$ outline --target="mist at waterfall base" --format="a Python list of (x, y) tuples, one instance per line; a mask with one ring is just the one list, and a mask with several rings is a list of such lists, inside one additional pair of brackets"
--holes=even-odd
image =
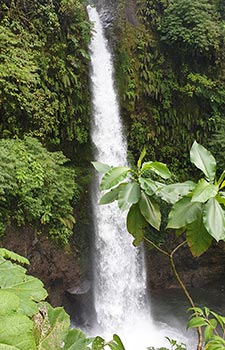
[[(168, 346), (165, 336), (179, 340), (187, 343), (187, 338), (181, 335), (183, 331), (173, 328), (165, 323), (155, 323), (151, 314), (151, 309), (148, 299), (146, 284), (145, 262), (142, 248), (135, 248), (132, 244), (132, 237), (126, 232), (125, 216), (121, 214), (116, 203), (103, 206), (97, 205), (100, 197), (99, 188), (100, 177), (96, 176), (96, 180), (92, 190), (92, 196), (95, 238), (93, 257), (94, 287), (94, 304), (96, 315), (96, 324), (88, 331), (90, 336), (100, 335), (107, 340), (112, 339), (112, 335), (116, 333), (120, 336), (127, 350), (143, 350), (150, 346)], [(127, 157), (127, 145), (123, 133), (116, 93), (114, 88), (113, 69), (112, 60), (99, 15), (94, 7), (88, 6), (87, 10), (90, 19), (93, 23), (94, 29), (92, 40), (90, 45), (92, 100), (93, 108), (92, 129), (91, 134), (96, 160), (110, 165), (117, 166), (125, 165)]]

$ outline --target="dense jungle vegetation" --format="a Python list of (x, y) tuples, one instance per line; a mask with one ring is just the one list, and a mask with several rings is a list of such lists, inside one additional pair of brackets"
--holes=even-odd
[(2, 1), (0, 9), (1, 33), (0, 81), (1, 95), (1, 125), (0, 136), (10, 138), (16, 136), (21, 137), (25, 134), (37, 137), (48, 145), (61, 145), (73, 141), (77, 145), (88, 142), (88, 135), (90, 108), (90, 103), (88, 90), (88, 71), (87, 64), (88, 58), (87, 47), (90, 37), (90, 26), (86, 19), (85, 9), (82, 1)]
[[(147, 157), (165, 162), (171, 165), (178, 175), (182, 175), (188, 171), (188, 150), (195, 139), (202, 144), (210, 148), (219, 160), (219, 165), (224, 163), (224, 149), (223, 142), (225, 127), (224, 117), (225, 107), (225, 45), (224, 40), (225, 26), (224, 1), (196, 0), (192, 1), (182, 0), (173, 1), (161, 0), (128, 1), (120, 0), (115, 2), (116, 10), (113, 27), (111, 33), (114, 39), (116, 77), (119, 93), (122, 115), (125, 121), (129, 146), (132, 155), (136, 159), (145, 145), (147, 152)], [(5, 0), (0, 5), (1, 44), (0, 65), (0, 138), (7, 139), (30, 137), (37, 138), (48, 151), (62, 151), (77, 166), (76, 173), (83, 175), (84, 171), (80, 164), (91, 158), (89, 133), (91, 106), (88, 78), (88, 45), (91, 33), (91, 26), (87, 19), (84, 0), (9, 1)], [(79, 191), (87, 182), (87, 176), (77, 176), (75, 203), (79, 196)], [(72, 222), (68, 218), (72, 212), (71, 206), (69, 211), (60, 217), (71, 235)], [(33, 219), (40, 222), (42, 217), (48, 212), (52, 215), (50, 205), (46, 204)], [(1, 215), (9, 205), (10, 200), (4, 188)], [(24, 218), (19, 220), (15, 217), (13, 221), (22, 223), (28, 215), (19, 203), (20, 213), (24, 213)], [(70, 200), (75, 192), (71, 186)], [(75, 177), (72, 171), (70, 176)]]
[[(74, 208), (85, 212), (84, 206), (80, 204), (83, 191), (88, 182), (87, 163), (91, 158), (90, 131), (91, 104), (88, 78), (89, 64), (88, 44), (91, 36), (91, 25), (87, 19), (84, 0), (1, 0), (0, 6), (0, 235), (4, 234), (9, 225), (25, 226), (29, 224), (37, 231), (44, 232), (56, 241), (65, 244), (73, 233)], [(181, 180), (189, 171), (188, 152), (194, 140), (208, 147), (217, 158), (219, 171), (224, 166), (225, 98), (225, 0), (119, 0), (115, 1), (116, 11), (111, 32), (113, 39), (116, 79), (122, 115), (125, 123), (131, 159), (137, 160), (145, 145), (147, 159), (152, 159), (147, 169), (157, 160), (167, 163)], [(87, 339), (84, 334), (76, 330), (70, 330), (69, 318), (63, 309), (54, 309), (44, 301), (47, 295), (40, 281), (26, 274), (26, 270), (10, 260), (28, 264), (27, 260), (0, 248), (0, 263), (2, 270), (0, 278), (0, 326), (3, 330), (0, 336), (0, 347), (11, 350), (60, 349), (71, 350), (102, 349), (108, 346), (113, 350), (125, 350), (116, 334), (108, 344), (99, 336), (94, 340)], [(213, 239), (219, 240), (224, 238), (224, 173), (217, 184), (215, 169), (197, 166), (207, 177), (191, 188), (189, 183), (172, 203), (174, 212), (181, 208), (186, 213), (186, 206), (195, 207), (196, 211), (179, 223), (175, 219), (171, 227), (177, 229), (187, 226), (187, 238), (193, 254), (197, 256), (207, 250)], [(146, 222), (158, 230), (161, 218), (157, 203), (148, 198), (156, 194), (157, 188), (149, 188), (149, 183), (155, 186), (155, 178), (149, 180), (143, 176), (141, 190), (136, 184), (134, 193), (129, 180), (125, 190), (111, 193), (104, 198), (105, 202), (118, 199), (119, 194), (122, 207), (132, 204), (133, 208), (128, 221), (130, 233), (134, 235), (138, 245), (143, 238)], [(204, 335), (207, 343), (219, 324), (224, 332), (225, 325), (224, 317), (212, 314), (217, 323), (208, 321), (211, 310), (194, 310), (192, 327), (205, 327), (208, 333)], [(193, 222), (209, 234), (207, 240), (201, 235), (197, 242), (190, 227)], [(214, 221), (215, 211), (219, 218), (216, 235)], [(18, 292), (16, 286), (21, 283), (29, 287)], [(220, 338), (220, 349), (225, 347), (225, 340)], [(192, 199), (185, 197), (195, 188)], [(175, 203), (182, 194), (182, 202)], [(122, 174), (123, 180), (130, 170)], [(111, 189), (111, 183), (103, 189)]]
[(114, 30), (116, 45), (116, 70), (120, 101), (123, 115), (127, 119), (129, 148), (136, 158), (146, 144), (149, 159), (157, 159), (173, 165), (181, 174), (181, 167), (187, 171), (188, 150), (195, 139), (207, 146), (211, 145), (211, 149), (224, 164), (224, 149), (221, 143), (224, 134), (225, 96), (225, 49), (224, 36), (225, 30), (224, 1), (192, 0), (178, 0), (174, 1), (164, 0), (138, 0), (136, 1), (118, 1)]
[[(71, 236), (74, 222), (73, 207), (78, 200), (82, 185), (74, 183), (76, 173), (80, 172), (79, 165), (88, 152), (90, 107), (90, 97), (88, 85), (88, 45), (90, 38), (90, 24), (87, 19), (84, 3), (80, 0), (32, 1), (7, 1), (1, 1), (0, 8), (0, 40), (1, 44), (0, 63), (0, 156), (1, 170), (0, 199), (1, 233), (3, 234), (7, 226), (13, 224), (21, 225), (31, 224), (37, 229), (47, 232), (50, 236), (62, 243), (66, 243), (69, 236)], [(73, 166), (68, 161), (62, 152), (73, 159)], [(77, 166), (75, 174), (71, 167)]]

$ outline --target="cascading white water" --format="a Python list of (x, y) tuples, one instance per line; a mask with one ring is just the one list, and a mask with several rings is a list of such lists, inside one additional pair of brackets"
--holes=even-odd
[[(97, 321), (96, 332), (110, 338), (115, 331), (121, 336), (126, 345), (128, 350), (141, 350), (149, 346), (159, 346), (164, 344), (163, 335), (159, 335), (153, 324), (146, 296), (146, 284), (144, 260), (142, 250), (132, 247), (132, 237), (126, 232), (125, 218), (119, 210), (116, 203), (104, 206), (97, 205), (100, 196), (99, 189), (99, 178), (97, 178), (92, 198), (93, 204), (95, 232), (94, 273), (94, 299)], [(117, 99), (114, 87), (113, 74), (113, 66), (110, 52), (108, 48), (99, 16), (95, 8), (88, 6), (89, 19), (94, 23), (94, 32), (90, 47), (92, 69), (91, 73), (93, 105), (92, 140), (95, 147), (95, 160), (115, 166), (126, 165), (127, 146), (124, 138)]]

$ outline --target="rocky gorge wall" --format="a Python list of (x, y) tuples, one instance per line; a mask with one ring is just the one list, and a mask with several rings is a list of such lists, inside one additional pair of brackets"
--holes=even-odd
[[(222, 285), (225, 281), (225, 269), (224, 265), (225, 257), (225, 245), (222, 241), (222, 243), (215, 244), (204, 254), (198, 258), (194, 258), (187, 247), (182, 248), (175, 254), (175, 261), (178, 272), (182, 280), (187, 287), (196, 288), (212, 284), (218, 282)], [(147, 273), (149, 286), (150, 291), (151, 290), (175, 289), (179, 287), (173, 275), (172, 269), (167, 258), (155, 250), (147, 248), (146, 251)]]

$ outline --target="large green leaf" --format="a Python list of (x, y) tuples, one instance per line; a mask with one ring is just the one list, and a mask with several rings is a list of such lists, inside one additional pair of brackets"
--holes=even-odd
[(59, 307), (60, 308), (52, 308), (48, 303), (43, 303), (41, 307), (41, 314), (45, 316), (42, 319), (42, 324), (38, 326), (43, 330), (40, 335), (37, 350), (50, 350), (48, 349), (61, 350), (63, 347), (63, 343), (68, 333), (70, 326), (70, 322), (69, 315), (65, 312), (63, 308)]
[(212, 184), (208, 182), (204, 179), (201, 179), (196, 186), (193, 191), (192, 200), (192, 202), (199, 202), (203, 203), (205, 202), (209, 199), (215, 197), (217, 194), (219, 189), (218, 186)]
[(121, 350), (125, 350), (124, 346), (120, 338), (117, 334), (114, 334), (113, 336), (113, 340), (117, 343), (120, 349)]
[(0, 344), (0, 350), (18, 350), (18, 348), (14, 346), (4, 344)]
[(30, 264), (28, 259), (27, 259), (20, 255), (8, 250), (4, 248), (0, 248), (0, 256), (6, 259), (7, 259), (11, 260), (16, 261), (22, 264), (28, 264), (28, 265)]
[(109, 171), (112, 168), (108, 165), (100, 162), (91, 162), (92, 164), (99, 173), (103, 173), (103, 174)]
[(14, 294), (20, 299), (20, 306), (21, 312), (29, 316), (34, 315), (38, 310), (37, 306), (37, 302), (39, 302), (47, 297), (47, 291), (43, 287), (43, 283), (38, 279), (32, 276), (28, 276), (25, 274), (27, 270), (2, 258), (0, 258), (0, 287), (1, 289)]
[(95, 338), (92, 343), (92, 350), (100, 350), (104, 349), (105, 343), (106, 343), (104, 339), (102, 337), (99, 336), (95, 337)]
[(180, 200), (174, 204), (169, 214), (167, 228), (179, 228), (184, 227), (188, 224), (192, 223), (193, 222), (197, 219), (201, 212), (201, 203), (195, 202), (191, 202), (191, 198), (187, 197), (185, 197)]
[(142, 167), (141, 170), (142, 174), (143, 173), (147, 170), (151, 170), (152, 171), (158, 175), (165, 179), (167, 179), (171, 177), (171, 173), (165, 164), (164, 164), (160, 162), (145, 162)]
[(225, 193), (221, 191), (217, 194), (216, 199), (219, 203), (224, 205), (225, 207)]
[(197, 256), (197, 257), (203, 254), (210, 246), (212, 242), (212, 237), (211, 237), (203, 224), (202, 217), (200, 214), (196, 221), (192, 222), (191, 224), (187, 225), (186, 237), (188, 245), (193, 256)]
[(165, 186), (165, 185), (161, 183), (148, 178), (144, 178), (140, 177), (139, 180), (140, 185), (143, 190), (150, 196), (157, 192), (158, 191)]
[(20, 303), (20, 299), (14, 294), (0, 289), (0, 316), (6, 315), (8, 314), (15, 313), (19, 308)]
[(188, 181), (181, 183), (177, 183), (164, 186), (158, 193), (159, 196), (164, 200), (169, 203), (173, 204), (192, 191), (196, 184), (194, 182), (190, 181)]
[(19, 314), (13, 314), (1, 317), (0, 318), (0, 345), (3, 350), (6, 345), (10, 346), (15, 347), (16, 350), (36, 350), (36, 345), (32, 333), (33, 323), (27, 316)]
[(64, 341), (65, 345), (64, 344), (63, 350), (87, 350), (87, 346), (90, 342), (90, 340), (86, 337), (84, 333), (78, 329), (73, 329), (69, 331)]
[(203, 326), (207, 326), (208, 324), (206, 319), (205, 321), (205, 318), (198, 316), (196, 317), (194, 317), (190, 320), (189, 321), (187, 326), (188, 330), (190, 328), (195, 328)]
[(126, 185), (124, 184), (120, 184), (120, 185), (112, 189), (108, 192), (103, 195), (99, 201), (99, 204), (102, 205), (108, 204), (113, 202), (114, 201), (118, 199), (118, 195), (120, 191), (123, 188), (121, 187)]
[(205, 207), (203, 213), (203, 222), (207, 230), (211, 236), (215, 238), (216, 241), (223, 240), (225, 239), (225, 213), (224, 211), (216, 199), (212, 198), (208, 200), (208, 201), (205, 205)]
[(140, 170), (142, 163), (143, 160), (146, 155), (146, 147), (144, 147), (141, 153), (137, 162), (137, 166), (139, 170)]
[(159, 230), (161, 222), (161, 215), (160, 210), (158, 205), (152, 197), (148, 197), (143, 191), (141, 194), (140, 202), (139, 200), (139, 206), (141, 213), (149, 224), (158, 230)]
[(100, 185), (100, 189), (103, 190), (107, 190), (113, 187), (119, 183), (124, 179), (125, 179), (127, 175), (130, 168), (126, 167), (115, 167), (108, 171), (103, 177)]
[(201, 145), (199, 144), (195, 141), (192, 146), (190, 152), (190, 156), (191, 162), (195, 164), (195, 166), (201, 170), (211, 182), (213, 182), (215, 177), (216, 171), (216, 161), (212, 154), (205, 148)]
[(9, 286), (4, 288), (5, 291), (11, 292), (18, 296), (20, 299), (20, 306), (23, 313), (29, 316), (31, 316), (35, 314), (38, 310), (37, 302), (39, 302), (43, 300), (47, 297), (48, 293), (47, 292), (43, 287), (43, 283), (38, 279), (32, 276), (25, 276), (24, 280), (19, 283), (13, 284)]
[(113, 340), (107, 343), (107, 344), (110, 348), (112, 350), (125, 350), (124, 346), (121, 340), (118, 335), (114, 334), (113, 336)]
[(14, 264), (10, 261), (5, 260), (4, 258), (0, 257), (0, 288), (4, 288), (12, 285), (12, 283), (15, 284), (20, 282), (23, 281), (26, 271), (26, 269), (18, 265)]
[(144, 236), (144, 232), (143, 230), (146, 225), (146, 221), (144, 217), (142, 215), (138, 204), (133, 204), (130, 209), (127, 216), (127, 229), (130, 234), (132, 234), (135, 239), (133, 243), (136, 247), (142, 241)]
[(141, 191), (139, 186), (137, 183), (133, 182), (132, 183), (128, 183), (124, 185), (118, 195), (118, 202), (119, 208), (123, 211), (129, 209), (130, 205), (139, 201), (141, 195)]

